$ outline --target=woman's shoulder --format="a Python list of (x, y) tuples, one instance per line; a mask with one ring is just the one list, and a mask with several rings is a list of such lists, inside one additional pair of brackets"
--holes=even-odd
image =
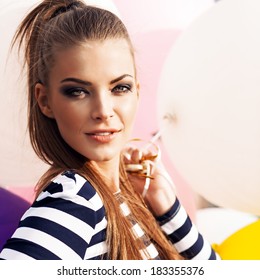
[(61, 199), (66, 200), (80, 204), (88, 204), (88, 207), (96, 208), (92, 210), (97, 210), (103, 206), (102, 200), (90, 182), (84, 177), (78, 173), (72, 170), (68, 170), (56, 176), (46, 187), (39, 195), (35, 203), (48, 199)]

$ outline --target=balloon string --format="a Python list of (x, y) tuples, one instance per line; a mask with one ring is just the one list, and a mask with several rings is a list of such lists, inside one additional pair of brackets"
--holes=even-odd
[[(159, 130), (150, 140), (145, 146), (144, 149), (148, 149), (152, 145), (158, 140), (166, 129), (169, 123), (173, 121), (176, 117), (174, 114), (167, 113), (163, 118), (164, 122), (163, 126)], [(148, 161), (147, 164), (147, 175), (148, 175), (145, 180), (145, 183), (143, 191), (142, 196), (145, 197), (149, 189), (150, 184), (151, 180), (152, 170), (154, 167), (155, 163), (150, 161)], [(165, 178), (172, 187), (175, 188), (175, 186), (172, 180), (169, 175), (166, 171), (162, 171), (161, 169), (157, 167), (157, 168), (161, 170), (160, 175)], [(159, 147), (158, 150), (158, 155), (157, 160), (159, 159), (160, 161), (161, 153)]]
[[(145, 184), (143, 189), (142, 196), (145, 197), (149, 189), (150, 184), (152, 177), (153, 170), (156, 163), (150, 160), (147, 160), (143, 161), (143, 168), (144, 166), (146, 172), (145, 179)], [(148, 150), (161, 136), (169, 123), (170, 122), (174, 120), (175, 116), (171, 114), (166, 114), (163, 119), (167, 120), (161, 128), (150, 140), (142, 149), (144, 150), (144, 149)], [(157, 167), (161, 172), (159, 174), (167, 180), (170, 185), (174, 188), (175, 188), (175, 186), (168, 173)], [(158, 149), (158, 154), (156, 158), (157, 160), (161, 158), (161, 152), (159, 146)]]
[(168, 113), (163, 117), (164, 122), (163, 126), (159, 130), (150, 140), (145, 146), (144, 148), (146, 149), (150, 148), (150, 146), (154, 144), (161, 136), (163, 134), (164, 130), (166, 130), (168, 124), (174, 120), (175, 119), (175, 115)]

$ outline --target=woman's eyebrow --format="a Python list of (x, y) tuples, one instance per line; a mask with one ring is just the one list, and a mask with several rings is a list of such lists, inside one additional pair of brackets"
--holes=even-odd
[(77, 78), (69, 77), (64, 79), (59, 83), (69, 82), (73, 82), (82, 84), (87, 86), (91, 86), (92, 84), (91, 82), (85, 81)]
[[(86, 86), (91, 86), (92, 84), (92, 83), (87, 81), (76, 78), (70, 77), (64, 79), (59, 83), (72, 82), (73, 82), (85, 85)], [(110, 84), (113, 84), (125, 78), (125, 77), (129, 77), (133, 78), (133, 76), (129, 74), (124, 74), (110, 81)]]
[(122, 75), (117, 78), (113, 79), (110, 83), (111, 84), (113, 84), (125, 78), (125, 77), (129, 77), (133, 78), (133, 76), (129, 74), (125, 74), (123, 75)]

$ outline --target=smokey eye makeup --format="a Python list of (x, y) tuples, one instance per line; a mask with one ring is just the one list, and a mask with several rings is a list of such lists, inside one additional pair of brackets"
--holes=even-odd
[(119, 84), (113, 87), (113, 89), (111, 91), (116, 94), (124, 94), (130, 92), (132, 92), (133, 86), (133, 84), (131, 83), (121, 83), (123, 84)]
[(84, 96), (89, 94), (89, 92), (85, 89), (81, 87), (73, 86), (65, 86), (60, 88), (60, 93), (65, 96), (71, 98), (79, 97)]
[[(62, 85), (59, 89), (60, 93), (64, 96), (70, 98), (83, 98), (90, 95), (97, 93), (98, 89), (89, 83), (86, 82), (87, 86), (86, 86), (79, 84), (72, 84)], [(117, 83), (115, 83), (110, 86), (107, 87), (107, 92), (112, 94), (116, 96), (123, 96), (134, 91), (134, 82), (132, 81), (120, 81)], [(90, 87), (91, 85), (91, 89), (90, 91)]]

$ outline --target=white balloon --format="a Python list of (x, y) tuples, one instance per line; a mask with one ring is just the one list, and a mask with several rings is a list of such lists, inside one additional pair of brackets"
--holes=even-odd
[(246, 226), (258, 220), (258, 217), (251, 214), (231, 209), (222, 208), (216, 207), (212, 207), (210, 208), (205, 208), (197, 210), (196, 215), (196, 225), (201, 234), (205, 237), (208, 242), (212, 243), (220, 244), (226, 239), (234, 233)]
[(215, 4), (215, 0), (166, 0), (160, 1), (156, 0), (142, 1), (123, 1), (122, 0), (123, 4), (119, 3), (122, 1), (118, 0), (116, 1), (120, 6), (122, 5), (124, 11), (128, 11), (123, 14), (127, 25), (134, 31), (133, 35), (140, 32), (145, 33), (156, 31), (167, 30), (176, 30), (181, 31), (187, 27), (193, 21), (202, 14)]
[(195, 191), (214, 204), (221, 206), (259, 215), (260, 211), (260, 88), (260, 2), (256, 0), (227, 0), (219, 2), (215, 5), (186, 29), (174, 45), (167, 59), (162, 72), (158, 93), (158, 112), (160, 123), (165, 113), (175, 114), (175, 118), (164, 133), (162, 139), (171, 159), (178, 170)]
[(0, 109), (2, 117), (0, 121), (1, 136), (0, 141), (0, 165), (1, 169), (0, 182), (2, 185), (17, 186), (24, 186), (33, 185), (38, 181), (39, 177), (47, 168), (35, 155), (30, 145), (26, 127), (27, 120), (26, 87), (24, 74), (21, 75), (22, 66), (19, 62), (16, 52), (9, 52), (11, 41), (17, 27), (28, 10), (36, 1), (21, 1), (14, 3), (14, 1), (10, 1), (0, 10), (0, 29), (1, 37), (5, 39), (1, 41), (0, 48), (0, 94), (1, 100), (0, 105)]
[[(0, 32), (2, 40), (0, 46), (0, 99), (1, 97), (0, 108), (1, 115), (0, 124), (0, 129), (1, 133), (0, 142), (0, 184), (13, 187), (34, 186), (42, 174), (47, 170), (48, 166), (38, 159), (31, 147), (28, 135), (27, 126), (27, 119), (26, 78), (25, 73), (21, 74), (22, 64), (19, 60), (16, 51), (9, 52), (11, 41), (18, 26), (28, 11), (34, 6), (40, 2), (35, 0), (19, 1), (5, 0), (0, 3)], [(105, 1), (90, 1), (92, 5), (97, 4), (97, 6), (102, 7), (116, 13), (116, 8), (111, 0)]]
[[(167, 1), (160, 2), (160, 5), (168, 6), (168, 9), (164, 11), (161, 22), (153, 22), (149, 23), (154, 25), (154, 29), (167, 28), (173, 28), (182, 30), (186, 28), (195, 20), (202, 14), (208, 10), (216, 2), (213, 0), (195, 0), (197, 1), (191, 0), (165, 0)], [(159, 4), (154, 6), (154, 11), (158, 13)], [(164, 18), (168, 21), (162, 19)]]

